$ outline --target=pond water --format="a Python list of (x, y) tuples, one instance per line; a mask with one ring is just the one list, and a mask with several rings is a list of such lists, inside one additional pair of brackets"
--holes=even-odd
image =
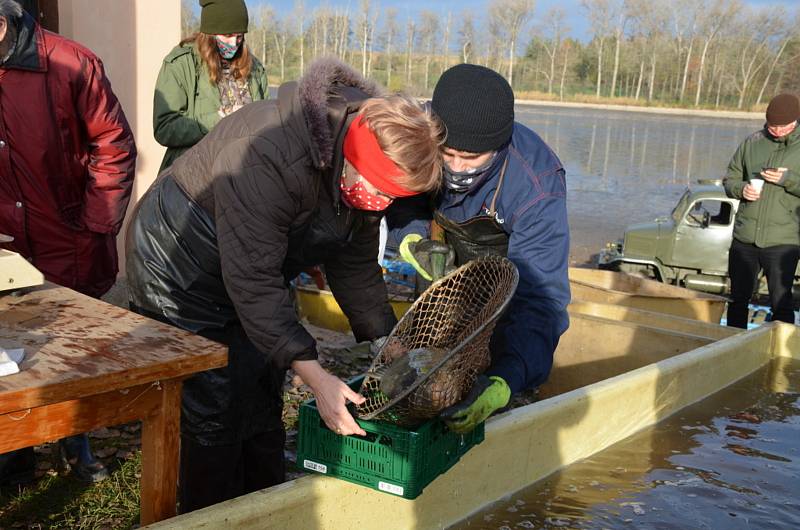
[(656, 425), (632, 436), (585, 460), (578, 462), (458, 524), (451, 528), (507, 530), (523, 528), (548, 529), (587, 528), (720, 529), (772, 528), (781, 529), (800, 529), (800, 360), (777, 359), (759, 371)]
[(760, 120), (750, 120), (663, 115), (648, 113), (518, 105), (516, 109), (516, 119), (537, 132), (561, 158), (567, 173), (569, 219), (572, 237), (573, 263), (580, 264), (599, 249), (606, 241), (621, 238), (624, 228), (630, 223), (650, 221), (656, 217), (668, 214), (687, 185), (696, 183), (697, 179), (719, 178), (723, 176), (734, 151), (747, 136), (762, 126)]

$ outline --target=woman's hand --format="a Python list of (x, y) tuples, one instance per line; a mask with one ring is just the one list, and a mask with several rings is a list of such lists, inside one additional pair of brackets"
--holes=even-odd
[(312, 390), (315, 396), (318, 410), (327, 427), (338, 434), (345, 435), (357, 434), (365, 437), (366, 432), (358, 425), (346, 407), (348, 401), (358, 404), (364, 403), (365, 398), (354, 391), (341, 380), (328, 372), (315, 360), (297, 361), (292, 362), (292, 368)]

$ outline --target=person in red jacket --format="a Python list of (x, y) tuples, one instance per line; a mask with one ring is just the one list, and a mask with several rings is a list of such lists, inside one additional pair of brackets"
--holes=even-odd
[[(0, 232), (15, 238), (1, 246), (27, 257), (50, 281), (98, 298), (114, 285), (118, 269), (116, 238), (125, 214), (133, 183), (136, 153), (133, 135), (98, 57), (80, 44), (41, 28), (16, 0), (0, 0)], [(69, 439), (63, 444), (68, 456), (77, 461), (75, 470), (92, 480), (105, 476), (102, 465), (92, 459), (85, 434)]]

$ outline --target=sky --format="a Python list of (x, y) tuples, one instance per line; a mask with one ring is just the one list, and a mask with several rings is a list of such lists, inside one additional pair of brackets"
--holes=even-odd
[[(392, 7), (396, 8), (403, 20), (405, 14), (415, 14), (424, 9), (441, 12), (444, 19), (449, 11), (455, 16), (468, 8), (476, 15), (476, 19), (480, 20), (480, 10), (485, 9), (490, 0), (372, 0), (372, 5), (379, 5), (381, 9)], [(533, 23), (552, 8), (558, 6), (562, 7), (567, 14), (567, 24), (570, 29), (570, 36), (584, 42), (590, 40), (590, 29), (579, 0), (536, 0)], [(339, 7), (344, 8), (349, 7), (352, 12), (359, 9), (360, 0), (305, 0), (306, 10), (310, 10), (320, 5), (326, 5), (333, 8)], [(796, 12), (800, 0), (744, 0), (745, 4), (751, 7), (760, 8), (775, 6), (783, 6), (788, 12)], [(270, 5), (280, 14), (285, 14), (292, 11), (295, 0), (246, 0), (248, 6), (253, 7), (263, 4)], [(455, 17), (454, 26), (459, 27)], [(656, 1), (670, 1), (668, 0), (652, 0)]]

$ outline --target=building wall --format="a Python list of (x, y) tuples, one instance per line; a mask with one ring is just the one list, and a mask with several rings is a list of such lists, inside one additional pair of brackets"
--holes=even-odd
[[(181, 21), (181, 0), (58, 0), (59, 33), (77, 41), (91, 49), (102, 59), (114, 91), (121, 103), (135, 136), (138, 152), (136, 178), (129, 211), (155, 179), (165, 149), (154, 141), (152, 126), (152, 111), (154, 87), (163, 58), (180, 41)], [(127, 219), (117, 243), (120, 250), (120, 273), (124, 276), (124, 233)]]

